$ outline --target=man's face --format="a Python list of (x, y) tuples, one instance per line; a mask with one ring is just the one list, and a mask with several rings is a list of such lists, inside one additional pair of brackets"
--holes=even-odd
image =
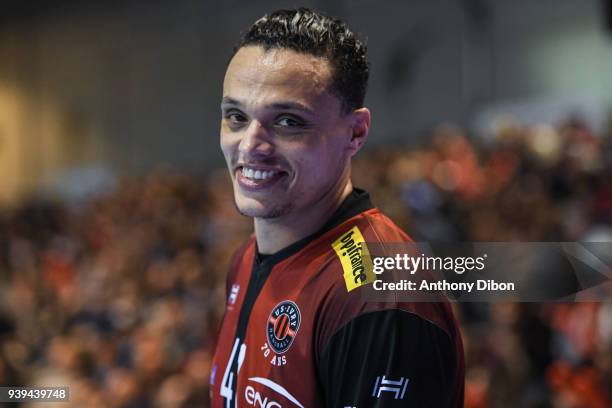
[(340, 99), (329, 91), (332, 74), (328, 60), (286, 49), (273, 49), (266, 52), (262, 47), (248, 46), (240, 49), (229, 64), (223, 86), (222, 115), (220, 143), (232, 178), (236, 205), (241, 214), (253, 217), (273, 218), (297, 213), (317, 203), (332, 190), (342, 188), (349, 178), (350, 143), (352, 134), (351, 116), (342, 112)]

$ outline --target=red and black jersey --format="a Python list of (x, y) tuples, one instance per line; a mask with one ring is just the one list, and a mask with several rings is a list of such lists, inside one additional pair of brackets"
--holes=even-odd
[(227, 304), (211, 372), (210, 393), (213, 407), (443, 407), (463, 407), (464, 372), (463, 351), (460, 334), (448, 303), (365, 302), (359, 291), (371, 281), (361, 264), (360, 245), (364, 242), (407, 242), (411, 239), (398, 227), (370, 203), (367, 193), (355, 189), (320, 231), (272, 255), (258, 255), (255, 237), (251, 238), (234, 256), (227, 282)]

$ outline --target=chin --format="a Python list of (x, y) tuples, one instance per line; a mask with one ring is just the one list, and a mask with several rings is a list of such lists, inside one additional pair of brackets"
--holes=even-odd
[(236, 198), (234, 203), (236, 208), (239, 213), (245, 216), (255, 218), (271, 219), (280, 217), (289, 213), (292, 211), (293, 207), (292, 203), (265, 205), (258, 201), (252, 199)]

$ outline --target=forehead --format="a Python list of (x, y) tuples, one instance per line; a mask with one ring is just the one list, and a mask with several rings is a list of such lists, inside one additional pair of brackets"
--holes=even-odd
[(247, 101), (254, 98), (260, 99), (265, 98), (303, 99), (304, 103), (324, 96), (331, 97), (329, 90), (332, 76), (330, 64), (326, 59), (306, 54), (299, 53), (289, 49), (271, 49), (267, 51), (261, 46), (248, 46), (240, 49), (233, 57), (226, 72), (223, 87), (224, 97), (229, 97)]

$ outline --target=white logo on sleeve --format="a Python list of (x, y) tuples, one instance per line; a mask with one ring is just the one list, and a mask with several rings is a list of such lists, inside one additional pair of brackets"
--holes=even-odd
[(235, 304), (237, 299), (238, 294), (240, 289), (240, 285), (238, 284), (233, 284), (231, 290), (230, 294), (228, 298), (228, 304), (231, 305)]
[(380, 398), (382, 392), (389, 392), (394, 395), (394, 399), (399, 400), (404, 399), (409, 380), (408, 378), (402, 377), (398, 380), (394, 380), (386, 379), (384, 375), (376, 377), (376, 382), (373, 391), (372, 396), (376, 398)]

